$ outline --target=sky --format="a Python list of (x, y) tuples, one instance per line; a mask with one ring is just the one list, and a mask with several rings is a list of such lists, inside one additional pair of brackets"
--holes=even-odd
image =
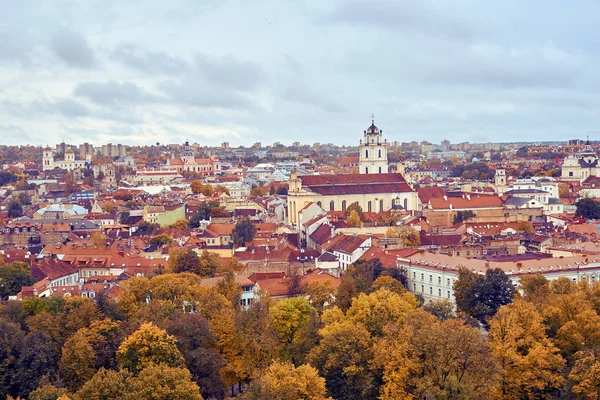
[(227, 141), (231, 146), (293, 142), (356, 145), (375, 114), (375, 122), (388, 141), (491, 142), (565, 140), (576, 138), (600, 139), (600, 56), (599, 1), (512, 0), (396, 1), (370, 0), (316, 1), (208, 0), (131, 1), (121, 0), (52, 1), (0, 0), (0, 144), (109, 143), (140, 144), (193, 142), (211, 146)]

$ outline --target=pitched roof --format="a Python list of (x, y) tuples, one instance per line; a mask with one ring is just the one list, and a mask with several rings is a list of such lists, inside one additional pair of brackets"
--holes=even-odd
[(344, 235), (343, 239), (338, 242), (331, 247), (329, 251), (335, 251), (350, 254), (363, 245), (368, 238), (364, 236), (348, 236)]
[(414, 191), (406, 182), (402, 174), (396, 173), (384, 173), (380, 174), (350, 174), (328, 175), (313, 175), (301, 176), (302, 186), (308, 190), (323, 195), (363, 194), (410, 192)]

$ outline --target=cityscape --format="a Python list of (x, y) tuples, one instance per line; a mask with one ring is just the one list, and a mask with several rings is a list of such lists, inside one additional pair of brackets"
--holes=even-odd
[(596, 32), (599, 4), (513, 3), (343, 1), (270, 3), (266, 2), (60, 2), (0, 4), (0, 94), (0, 400), (195, 400), (600, 399), (600, 152)]

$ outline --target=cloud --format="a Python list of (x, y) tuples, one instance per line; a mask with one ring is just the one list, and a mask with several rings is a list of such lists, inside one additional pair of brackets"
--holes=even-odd
[(25, 141), (32, 141), (32, 136), (28, 134), (20, 127), (16, 125), (12, 124), (6, 125), (0, 125), (0, 135), (3, 139), (4, 144), (17, 144), (21, 145), (26, 143)]
[(97, 67), (97, 60), (94, 52), (89, 45), (84, 36), (76, 32), (66, 29), (61, 29), (56, 32), (52, 38), (50, 46), (51, 49), (54, 54), (69, 66), (82, 69), (91, 69)]
[(107, 82), (91, 82), (79, 83), (75, 88), (73, 92), (75, 96), (86, 98), (92, 102), (97, 104), (104, 105), (141, 104), (150, 102), (154, 102), (159, 100), (157, 96), (131, 82), (123, 82), (109, 81)]
[(266, 73), (258, 63), (249, 61), (240, 60), (230, 55), (217, 57), (201, 54), (197, 54), (194, 58), (194, 67), (206, 80), (212, 84), (230, 88), (241, 91), (246, 91), (255, 89), (266, 80)]
[(252, 109), (257, 107), (256, 103), (247, 95), (234, 90), (228, 90), (208, 84), (201, 80), (195, 79), (186, 79), (182, 80), (175, 80), (160, 82), (159, 89), (168, 96), (171, 101), (180, 104), (203, 108), (245, 109)]
[(69, 118), (84, 117), (90, 115), (90, 110), (82, 103), (66, 98), (58, 98), (60, 99), (42, 100), (36, 100), (29, 108), (33, 111), (49, 114), (59, 114)]
[(326, 15), (326, 21), (347, 24), (351, 26), (361, 26), (369, 28), (399, 30), (413, 34), (418, 33), (439, 38), (459, 40), (472, 40), (481, 34), (485, 29), (474, 24), (473, 20), (469, 20), (461, 16), (458, 5), (453, 3), (445, 5), (441, 2), (432, 3), (427, 1), (411, 2), (402, 2), (395, 0), (345, 0), (338, 3), (336, 7)]
[(148, 74), (159, 74), (174, 75), (181, 74), (189, 70), (189, 65), (183, 58), (171, 56), (163, 51), (152, 51), (133, 44), (122, 44), (112, 51), (112, 57), (126, 66), (141, 72)]

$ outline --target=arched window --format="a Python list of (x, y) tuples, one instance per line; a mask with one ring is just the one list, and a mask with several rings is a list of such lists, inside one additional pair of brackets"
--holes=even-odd
[(342, 211), (345, 211), (346, 209), (346, 200), (343, 200), (342, 203)]
[(319, 201), (318, 200), (317, 205), (320, 207), (322, 207), (322, 203)]
[(382, 152), (380, 148), (378, 151), (378, 157), (381, 158), (382, 156)]
[(405, 198), (404, 201), (404, 209), (406, 210), (408, 207), (407, 208), (408, 204), (408, 199)]
[(382, 167), (379, 167), (379, 172), (381, 175), (382, 171)]
[(330, 202), (330, 211), (334, 211), (335, 209), (334, 203), (335, 204), (333, 200), (331, 201)]
[(382, 211), (384, 211), (384, 202), (382, 198), (380, 201), (380, 211), (379, 209), (380, 213)]
[(365, 150), (365, 158), (368, 158), (369, 157), (369, 153), (368, 150)]
[(365, 167), (365, 174), (368, 174), (369, 173), (368, 168), (369, 167)]
[(368, 212), (372, 212), (372, 202), (370, 201), (368, 201), (368, 208), (367, 206)]
[(573, 176), (573, 172), (569, 172), (569, 176), (573, 177), (571, 176)]

